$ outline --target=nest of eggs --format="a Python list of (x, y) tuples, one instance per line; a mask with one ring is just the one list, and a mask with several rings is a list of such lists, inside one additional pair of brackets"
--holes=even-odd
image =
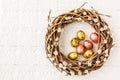
[[(99, 69), (105, 62), (108, 58), (110, 54), (110, 50), (112, 47), (113, 40), (111, 36), (111, 32), (107, 23), (102, 19), (101, 18), (98, 12), (94, 10), (90, 10), (82, 8), (77, 8), (79, 9), (75, 9), (66, 13), (64, 13), (54, 18), (50, 24), (48, 24), (48, 30), (46, 34), (46, 42), (45, 40), (46, 47), (45, 45), (46, 49), (47, 56), (54, 66), (59, 70), (65, 75), (85, 75), (90, 72), (94, 70)], [(64, 29), (65, 26), (74, 22), (85, 22), (90, 24), (95, 30), (98, 37), (97, 43), (98, 45), (97, 51), (93, 53), (92, 51), (92, 55), (83, 60), (74, 59), (74, 56), (73, 59), (68, 57), (70, 57), (70, 55), (68, 56), (66, 56), (60, 51), (59, 46), (59, 40), (61, 33)], [(75, 44), (73, 44), (73, 47), (75, 47)], [(76, 54), (74, 51), (73, 54), (75, 53)], [(78, 39), (80, 39), (79, 37)], [(50, 16), (49, 17), (50, 19)], [(79, 53), (79, 50), (78, 51)]]

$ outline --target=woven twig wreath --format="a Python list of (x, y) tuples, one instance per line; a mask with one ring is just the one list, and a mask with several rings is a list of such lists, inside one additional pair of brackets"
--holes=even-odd
[[(47, 55), (49, 59), (55, 67), (63, 73), (63, 74), (68, 75), (84, 75), (92, 71), (93, 70), (99, 69), (105, 62), (108, 58), (110, 53), (110, 50), (112, 47), (113, 40), (111, 36), (111, 32), (109, 28), (107, 23), (102, 19), (101, 18), (98, 12), (94, 10), (90, 10), (78, 8), (68, 12), (60, 15), (54, 18), (52, 22), (48, 26), (48, 30), (46, 34), (46, 42), (45, 40), (46, 45), (46, 49)], [(97, 52), (93, 53), (95, 54), (91, 56), (93, 57), (83, 60), (71, 60), (62, 53), (59, 48), (59, 41), (60, 35), (65, 26), (71, 23), (76, 22), (84, 22), (82, 21), (89, 23), (95, 30), (98, 34), (98, 47)]]

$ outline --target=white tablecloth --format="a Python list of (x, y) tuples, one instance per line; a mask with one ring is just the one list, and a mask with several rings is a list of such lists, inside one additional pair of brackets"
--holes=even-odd
[[(120, 42), (120, 11), (120, 2), (119, 0), (0, 0), (0, 80), (110, 80), (119, 79), (120, 65)], [(87, 1), (89, 6), (93, 6), (95, 9), (101, 13), (108, 14), (112, 16), (111, 18), (103, 17), (110, 25), (110, 27), (113, 33), (114, 41), (115, 43), (116, 41), (116, 45), (112, 48), (110, 57), (102, 68), (96, 71), (91, 72), (91, 73), (85, 76), (75, 76), (69, 77), (71, 76), (65, 76), (58, 71), (49, 61), (46, 57), (45, 48), (45, 36), (47, 25), (47, 16), (50, 9), (52, 9), (52, 15), (58, 16), (57, 15), (70, 10), (76, 8), (80, 7), (85, 1)], [(67, 43), (66, 44), (62, 44), (60, 45), (63, 50), (66, 54), (71, 51), (74, 50), (70, 45), (70, 39), (76, 34), (74, 34), (77, 30), (81, 29), (85, 30), (86, 33), (88, 33), (92, 30), (94, 30), (92, 28), (86, 24), (74, 24), (67, 27), (68, 31), (67, 33), (66, 29), (65, 29), (63, 37), (63, 43)], [(82, 28), (84, 27), (89, 27), (91, 28)], [(74, 29), (73, 26), (77, 26)]]

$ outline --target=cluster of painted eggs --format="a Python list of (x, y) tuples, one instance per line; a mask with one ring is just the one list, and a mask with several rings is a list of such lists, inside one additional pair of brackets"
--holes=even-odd
[[(84, 31), (80, 30), (79, 30), (76, 35), (76, 37), (75, 37), (71, 40), (71, 44), (73, 48), (74, 46), (76, 48), (76, 52), (71, 52), (68, 54), (68, 58), (72, 60), (74, 60), (78, 58), (78, 55), (83, 55), (84, 58), (90, 58), (93, 54), (93, 49), (92, 51), (93, 47), (93, 43), (98, 43), (98, 34), (95, 32), (90, 34), (90, 40), (85, 40), (86, 36)], [(83, 43), (80, 42), (83, 41)]]

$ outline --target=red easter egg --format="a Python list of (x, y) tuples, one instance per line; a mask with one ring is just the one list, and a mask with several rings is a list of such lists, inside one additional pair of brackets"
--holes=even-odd
[(83, 43), (85, 48), (88, 49), (92, 49), (93, 47), (93, 45), (91, 41), (89, 40), (85, 40), (84, 43)]
[(76, 52), (79, 54), (83, 54), (85, 50), (84, 46), (81, 44), (79, 44), (76, 49)]
[(98, 43), (98, 34), (95, 32), (90, 34), (90, 38), (94, 43)]

